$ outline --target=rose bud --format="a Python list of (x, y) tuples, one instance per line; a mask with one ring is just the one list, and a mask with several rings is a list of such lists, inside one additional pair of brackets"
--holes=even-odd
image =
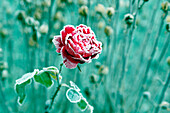
[(105, 11), (105, 7), (101, 4), (99, 4), (95, 7), (95, 11), (98, 13), (103, 15)]
[(107, 16), (111, 18), (114, 14), (115, 12), (114, 8), (112, 7), (108, 7), (110, 8), (107, 8), (106, 12)]
[(170, 22), (170, 18), (169, 14), (166, 18), (166, 22), (169, 23)]
[(29, 26), (35, 25), (34, 24), (34, 18), (31, 17), (27, 17), (25, 20), (26, 24)]
[(81, 6), (79, 9), (79, 14), (83, 16), (87, 16), (88, 12), (88, 7), (86, 6)]
[(167, 63), (170, 67), (170, 55), (167, 59)]
[(2, 73), (2, 78), (4, 79), (8, 77), (8, 71), (7, 70), (3, 70)]
[(100, 67), (98, 71), (99, 75), (107, 75), (109, 71), (108, 67), (103, 65), (101, 66)]
[(55, 30), (58, 30), (60, 27), (60, 23), (58, 22), (56, 22), (53, 27), (54, 27)]
[(91, 83), (96, 83), (99, 79), (99, 77), (97, 75), (93, 74), (92, 75), (91, 74), (89, 78), (90, 82)]
[(61, 1), (63, 0), (57, 0), (57, 8), (62, 9), (64, 9), (66, 7), (66, 3), (64, 2)]
[(42, 17), (41, 13), (38, 11), (34, 13), (34, 18), (38, 20), (40, 20)]
[(170, 3), (168, 2), (163, 2), (161, 5), (161, 9), (165, 12), (169, 10), (170, 8)]
[(100, 21), (98, 24), (98, 28), (101, 29), (105, 26), (105, 22), (104, 21)]
[(76, 67), (78, 64), (79, 63), (83, 64), (84, 63), (89, 63), (93, 60), (91, 59), (97, 59), (102, 50), (102, 43), (96, 40), (96, 37), (94, 33), (91, 29), (91, 28), (86, 26), (82, 24), (75, 28), (75, 27), (71, 25), (67, 25), (60, 31), (60, 35), (58, 36), (54, 36), (53, 42), (57, 49), (56, 52), (61, 53), (61, 54), (63, 58), (63, 63), (64, 63), (66, 67), (71, 69)]
[(87, 86), (84, 90), (85, 95), (88, 97), (90, 97), (91, 94), (88, 87)]
[(134, 16), (131, 14), (126, 14), (124, 17), (124, 22), (125, 20), (126, 24), (131, 25), (132, 24), (134, 20)]
[(110, 36), (113, 32), (113, 30), (110, 26), (106, 26), (104, 30), (104, 31), (106, 35), (106, 36)]
[(9, 7), (6, 11), (7, 14), (10, 15), (12, 14), (12, 9), (10, 8)]
[(42, 24), (39, 29), (40, 33), (45, 34), (49, 33), (48, 32), (48, 25), (46, 24)]
[(4, 38), (8, 36), (8, 30), (7, 29), (3, 29), (0, 31), (0, 35)]
[(96, 68), (100, 68), (101, 64), (100, 62), (96, 62), (95, 65)]
[(51, 5), (51, 0), (44, 0), (42, 3), (43, 6), (46, 7), (50, 7)]
[(15, 13), (15, 14), (18, 20), (23, 21), (26, 17), (26, 15), (24, 11), (20, 10)]
[(56, 12), (54, 16), (54, 20), (62, 20), (63, 18), (63, 16), (61, 11), (57, 11), (59, 12)]
[(147, 91), (143, 93), (143, 97), (147, 99), (150, 99), (151, 97), (151, 96), (150, 92)]
[(166, 27), (167, 32), (170, 32), (170, 23), (168, 23), (167, 22)]
[(160, 104), (160, 107), (165, 110), (169, 108), (170, 104), (168, 102), (164, 101)]

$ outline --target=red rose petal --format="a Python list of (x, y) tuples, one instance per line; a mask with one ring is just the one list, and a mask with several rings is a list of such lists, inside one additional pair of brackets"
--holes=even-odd
[(57, 49), (56, 52), (60, 53), (61, 49), (63, 46), (63, 45), (61, 41), (61, 36), (54, 36), (54, 39), (52, 40)]
[(65, 41), (67, 33), (63, 30), (61, 31), (62, 41), (63, 45), (65, 45)]
[(75, 30), (73, 26), (68, 25), (68, 26), (65, 27), (65, 31), (67, 34), (71, 33)]
[(81, 61), (78, 61), (72, 58), (72, 56), (66, 52), (65, 48), (64, 46), (61, 50), (61, 54), (64, 60), (63, 62), (67, 68), (73, 69), (71, 68), (76, 68), (77, 64)]

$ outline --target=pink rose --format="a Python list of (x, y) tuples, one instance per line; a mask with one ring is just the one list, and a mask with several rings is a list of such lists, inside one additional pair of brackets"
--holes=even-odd
[(76, 67), (78, 63), (86, 63), (84, 62), (90, 63), (93, 58), (96, 59), (97, 59), (102, 50), (102, 43), (96, 40), (94, 32), (91, 29), (91, 28), (81, 24), (75, 28), (71, 25), (67, 25), (60, 31), (60, 35), (58, 36), (54, 36), (53, 42), (57, 49), (56, 51), (62, 55), (64, 61), (63, 62), (67, 68), (74, 68)]

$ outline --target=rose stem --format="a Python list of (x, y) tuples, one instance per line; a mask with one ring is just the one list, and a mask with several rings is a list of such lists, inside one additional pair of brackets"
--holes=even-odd
[(146, 86), (147, 77), (148, 79), (148, 74), (150, 67), (152, 61), (156, 51), (156, 48), (158, 44), (159, 39), (162, 29), (164, 22), (165, 17), (166, 19), (167, 13), (166, 11), (163, 15), (162, 19), (161, 20), (160, 26), (157, 34), (155, 38), (154, 46), (152, 50), (152, 52), (149, 58), (148, 59), (148, 60), (145, 72), (141, 83), (142, 86), (140, 87), (138, 96), (135, 103), (135, 107), (133, 108), (135, 108), (134, 113), (136, 113), (138, 110), (139, 106), (142, 96), (144, 89), (145, 84)]
[(57, 95), (61, 87), (61, 84), (59, 80), (59, 75), (60, 74), (62, 69), (63, 63), (60, 64), (59, 74), (58, 73), (56, 75), (57, 79), (57, 83), (58, 85), (56, 90), (53, 96), (52, 96), (50, 105), (48, 111), (45, 113), (49, 113), (49, 112), (51, 109), (54, 103), (55, 98)]
[(150, 38), (152, 30), (154, 25), (155, 19), (156, 14), (158, 10), (157, 10), (160, 3), (160, 0), (157, 0), (157, 2), (153, 10), (153, 11), (150, 22), (148, 23), (150, 23), (148, 27), (148, 31), (145, 36), (144, 41), (142, 45), (142, 49), (140, 53), (142, 54), (138, 56), (140, 56), (139, 60), (140, 58), (139, 62), (140, 60), (140, 62), (136, 70), (137, 76), (139, 73), (139, 69), (141, 68), (141, 64), (143, 63), (144, 54), (148, 43), (148, 41), (151, 37)]
[(170, 82), (170, 72), (169, 70), (166, 81), (165, 80), (165, 84), (162, 89), (160, 96), (158, 100), (158, 103), (155, 109), (154, 113), (158, 113), (159, 111), (160, 106), (159, 106), (163, 100), (165, 95), (165, 93), (167, 89)]

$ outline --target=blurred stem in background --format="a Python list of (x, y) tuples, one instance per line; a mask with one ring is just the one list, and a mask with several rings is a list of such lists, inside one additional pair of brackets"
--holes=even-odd
[(167, 11), (163, 13), (161, 17), (161, 21), (160, 26), (158, 30), (158, 32), (155, 37), (155, 40), (154, 45), (152, 49), (151, 55), (149, 56), (146, 68), (144, 73), (143, 78), (141, 81), (139, 88), (139, 92), (135, 103), (135, 108), (134, 113), (136, 113), (138, 110), (141, 103), (142, 95), (144, 91), (146, 86), (146, 82), (148, 78), (148, 74), (152, 60), (153, 60), (156, 50), (156, 48), (158, 44), (159, 39), (162, 29), (162, 28), (164, 24), (164, 20), (166, 17), (168, 12)]
[(53, 24), (52, 11), (55, 1), (56, 0), (51, 0), (51, 2), (48, 13), (48, 28), (49, 28), (47, 36), (45, 40), (45, 66), (48, 66), (49, 64), (49, 50), (50, 46), (49, 42), (51, 31), (52, 33)]
[(139, 74), (141, 66), (145, 57), (144, 56), (146, 49), (148, 43), (150, 38), (151, 38), (151, 34), (153, 29), (154, 24), (156, 15), (158, 11), (158, 7), (160, 4), (160, 0), (156, 0), (158, 1), (154, 4), (157, 4), (154, 6), (153, 13), (152, 13), (150, 22), (148, 24), (148, 30), (145, 36), (143, 43), (141, 45), (141, 50), (139, 54), (140, 54), (139, 57), (140, 61), (139, 59), (139, 63), (136, 69), (136, 72), (134, 72), (138, 74), (137, 75)]
[(165, 94), (166, 91), (170, 82), (170, 72), (169, 70), (167, 77), (167, 78), (163, 87), (161, 91), (160, 96), (158, 100), (157, 106), (155, 108), (154, 113), (158, 113), (160, 108), (160, 105), (164, 98)]

